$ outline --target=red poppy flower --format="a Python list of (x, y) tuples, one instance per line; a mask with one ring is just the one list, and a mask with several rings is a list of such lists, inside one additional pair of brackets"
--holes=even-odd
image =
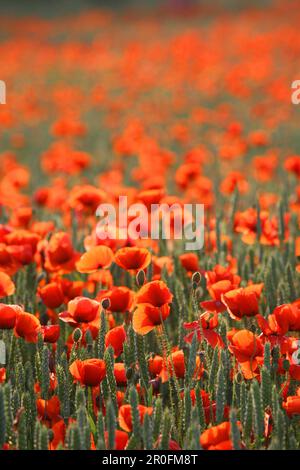
[(258, 303), (259, 297), (263, 288), (263, 284), (254, 284), (243, 288), (236, 289), (228, 292), (222, 295), (222, 301), (226, 306), (229, 313), (232, 318), (236, 320), (241, 320), (241, 318), (245, 316), (249, 317), (257, 315), (259, 306)]
[[(175, 373), (177, 378), (184, 378), (185, 374), (185, 358), (183, 350), (177, 350), (172, 353), (170, 358), (167, 359), (167, 361), (163, 366), (160, 375), (162, 382), (168, 381), (171, 376)], [(198, 355), (196, 358), (196, 364), (194, 373), (194, 377), (198, 379), (202, 376), (204, 368)]]
[[(115, 443), (113, 451), (114, 450), (123, 450), (125, 449), (129, 439), (128, 436), (129, 435), (125, 432), (120, 430), (116, 430), (115, 433)], [(108, 431), (105, 431), (104, 436), (105, 434), (106, 448), (108, 445)]]
[(170, 312), (170, 308), (168, 304), (172, 301), (172, 295), (163, 281), (152, 281), (142, 287), (136, 296), (137, 307), (133, 315), (132, 325), (134, 330), (141, 335), (145, 335), (163, 322), (168, 316)]
[(123, 344), (126, 339), (126, 334), (125, 330), (123, 326), (118, 326), (108, 331), (105, 337), (105, 346), (107, 347), (112, 346), (114, 350), (114, 354), (116, 358), (117, 357), (120, 356), (123, 351)]
[(0, 383), (4, 383), (6, 379), (6, 370), (3, 366), (3, 368), (0, 368)]
[(15, 332), (16, 336), (24, 338), (28, 342), (33, 342), (33, 343), (37, 342), (38, 334), (41, 330), (41, 326), (38, 318), (31, 314), (26, 312), (23, 312), (18, 314), (16, 321), (14, 332)]
[(45, 268), (50, 272), (61, 272), (63, 273), (72, 271), (75, 267), (75, 263), (78, 257), (78, 255), (74, 250), (69, 234), (64, 232), (56, 232), (50, 239), (46, 247), (45, 252)]
[(50, 441), (49, 446), (49, 450), (56, 450), (59, 445), (60, 444), (64, 444), (65, 437), (66, 433), (66, 425), (64, 421), (65, 420), (60, 419), (59, 421), (55, 422), (51, 428), (53, 433), (53, 439)]
[(82, 186), (75, 186), (72, 190), (69, 197), (68, 203), (70, 206), (78, 211), (82, 211), (94, 214), (99, 206), (107, 197), (106, 193), (100, 189), (95, 187), (91, 185), (84, 185)]
[(155, 357), (150, 358), (148, 364), (149, 372), (154, 376), (158, 376), (161, 372), (163, 365), (163, 357), (162, 357), (158, 355), (153, 356)]
[(111, 312), (120, 312), (124, 313), (131, 310), (133, 304), (134, 298), (134, 292), (128, 288), (121, 286), (122, 287), (116, 286), (109, 290), (99, 292), (97, 296), (97, 301), (101, 302), (101, 300), (105, 299), (109, 299), (110, 305), (107, 310)]
[(55, 343), (58, 341), (60, 333), (60, 326), (58, 325), (48, 325), (46, 326), (42, 326), (41, 329), (42, 334), (45, 342), (51, 343)]
[(126, 270), (136, 272), (140, 270), (144, 269), (150, 264), (151, 260), (151, 255), (149, 251), (145, 248), (131, 247), (126, 247), (118, 250), (115, 254), (115, 263), (122, 268)]
[(114, 374), (117, 384), (123, 386), (121, 385), (126, 385), (127, 383), (126, 371), (124, 363), (115, 363), (114, 366)]
[(298, 396), (288, 396), (286, 400), (282, 405), (285, 410), (290, 417), (294, 415), (300, 415), (300, 396), (296, 395)]
[(86, 297), (77, 297), (68, 303), (68, 310), (59, 314), (59, 318), (63, 321), (71, 324), (76, 325), (79, 323), (88, 323), (94, 320), (97, 316), (100, 310), (100, 304), (96, 301)]
[(214, 267), (211, 271), (206, 271), (205, 275), (207, 282), (208, 286), (209, 286), (216, 283), (220, 281), (227, 280), (231, 282), (232, 288), (235, 288), (239, 286), (241, 278), (237, 275), (233, 273), (233, 270), (231, 266), (224, 267), (224, 266), (216, 264)]
[(248, 330), (244, 329), (242, 330), (232, 330), (228, 332), (227, 336), (230, 342), (229, 350), (234, 354), (241, 368), (243, 374), (246, 379), (251, 379), (259, 375), (259, 367), (263, 362), (263, 345), (261, 339)]
[(20, 306), (16, 305), (12, 305), (0, 304), (0, 329), (10, 329), (14, 328), (16, 321), (17, 317), (19, 314), (24, 312), (22, 308)]
[(201, 307), (210, 312), (215, 312), (220, 313), (225, 311), (226, 307), (222, 300), (222, 295), (232, 290), (233, 286), (230, 280), (225, 279), (216, 282), (207, 286), (208, 291), (213, 300), (204, 301), (200, 303)]
[(224, 343), (220, 335), (214, 330), (218, 325), (218, 317), (217, 313), (204, 312), (204, 313), (200, 315), (199, 320), (189, 323), (183, 323), (184, 328), (188, 330), (192, 330), (184, 339), (187, 343), (191, 343), (195, 332), (196, 332), (198, 340), (199, 342), (204, 337), (209, 344), (214, 348), (217, 346), (224, 348)]
[(58, 308), (64, 301), (64, 296), (63, 291), (60, 284), (56, 282), (51, 282), (38, 290), (38, 292), (43, 302), (48, 308), (53, 309)]
[(43, 419), (56, 420), (60, 413), (60, 401), (58, 397), (59, 396), (54, 395), (48, 400), (40, 399), (40, 398), (36, 400), (37, 410), (39, 416)]
[[(118, 418), (119, 422), (119, 426), (125, 431), (128, 432), (132, 432), (132, 422), (131, 405), (127, 404), (126, 405), (122, 405), (119, 409), (119, 414)], [(147, 414), (151, 415), (153, 411), (153, 407), (147, 407), (143, 405), (138, 405), (139, 414), (140, 416), (140, 421), (142, 425), (143, 423), (145, 414)]]
[(83, 361), (79, 360), (74, 361), (69, 368), (71, 374), (75, 380), (79, 382), (83, 385), (92, 386), (98, 386), (104, 378), (106, 374), (106, 369), (105, 362), (100, 359), (88, 359)]
[(199, 261), (198, 256), (194, 253), (185, 253), (181, 255), (180, 254), (179, 259), (182, 265), (187, 272), (191, 273), (199, 271), (200, 267), (199, 266)]

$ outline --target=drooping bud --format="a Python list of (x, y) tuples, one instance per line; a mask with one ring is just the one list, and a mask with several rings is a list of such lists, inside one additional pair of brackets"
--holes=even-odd
[(130, 368), (132, 367), (128, 368), (126, 372), (126, 376), (127, 380), (130, 380), (131, 379), (134, 372), (132, 368)]
[(109, 308), (111, 304), (110, 299), (108, 298), (104, 298), (101, 303), (103, 309), (105, 310), (109, 309)]
[(192, 283), (198, 285), (201, 281), (201, 273), (197, 271), (198, 272), (193, 273), (192, 279)]
[(138, 287), (142, 287), (144, 285), (145, 281), (145, 274), (144, 270), (139, 270), (136, 276), (136, 282), (138, 286)]

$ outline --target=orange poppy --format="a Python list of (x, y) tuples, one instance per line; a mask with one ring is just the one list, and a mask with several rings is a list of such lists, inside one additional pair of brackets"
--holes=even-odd
[(144, 303), (145, 304), (139, 304), (134, 312), (132, 320), (132, 325), (135, 332), (143, 336), (153, 330), (156, 326), (161, 325), (162, 321), (163, 321), (168, 317), (170, 312), (170, 308), (168, 304), (166, 304), (159, 308), (152, 305)]
[(14, 294), (15, 290), (15, 286), (13, 282), (9, 276), (3, 272), (0, 271), (0, 298), (2, 298)]
[[(233, 447), (230, 435), (230, 422), (224, 422), (216, 426), (213, 426), (202, 433), (200, 437), (200, 443), (203, 449), (210, 450), (232, 450)], [(240, 425), (240, 423), (237, 424)]]
[(159, 308), (166, 304), (171, 303), (173, 296), (169, 290), (166, 284), (162, 281), (155, 280), (148, 283), (141, 287), (140, 291), (136, 295), (136, 300), (137, 304), (141, 304), (148, 303), (155, 307)]
[(78, 272), (83, 273), (92, 273), (100, 269), (108, 268), (111, 264), (114, 258), (112, 250), (107, 246), (102, 245), (93, 247), (88, 251), (84, 253), (76, 264), (76, 268)]

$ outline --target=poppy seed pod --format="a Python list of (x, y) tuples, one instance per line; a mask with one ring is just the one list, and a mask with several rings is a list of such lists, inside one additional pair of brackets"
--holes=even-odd
[(87, 345), (90, 346), (93, 344), (93, 338), (90, 330), (88, 329), (87, 328), (85, 335), (85, 340)]
[(76, 343), (80, 342), (82, 338), (82, 332), (80, 328), (76, 328), (73, 332), (72, 337), (73, 337), (73, 341)]

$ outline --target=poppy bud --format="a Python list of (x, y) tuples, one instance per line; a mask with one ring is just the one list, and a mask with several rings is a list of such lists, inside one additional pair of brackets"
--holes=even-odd
[(202, 288), (198, 286), (198, 287), (195, 293), (196, 293), (196, 297), (198, 301), (199, 300), (200, 302), (200, 300), (203, 296), (203, 290)]
[(196, 282), (192, 282), (192, 288), (195, 292), (198, 287), (198, 284)]
[(132, 377), (133, 373), (133, 369), (131, 367), (129, 368), (128, 368), (126, 372), (126, 376), (127, 380), (130, 380)]
[(284, 359), (282, 365), (284, 370), (287, 371), (289, 370), (290, 366), (290, 362), (286, 359)]
[(200, 351), (199, 354), (198, 354), (201, 361), (202, 362), (204, 362), (205, 358), (205, 351)]
[(55, 373), (55, 358), (53, 354), (54, 353), (50, 354), (49, 359), (49, 368), (50, 372)]
[(138, 287), (142, 287), (144, 285), (145, 281), (145, 274), (144, 270), (139, 270), (136, 276), (136, 282), (138, 286)]
[(160, 378), (156, 378), (158, 379), (149, 380), (151, 381), (149, 382), (152, 386), (153, 390), (154, 393), (158, 393), (160, 389), (160, 382), (161, 382)]
[(73, 341), (76, 343), (80, 342), (82, 338), (82, 330), (81, 332), (80, 328), (76, 328), (73, 332)]
[(110, 299), (106, 298), (104, 298), (101, 303), (103, 309), (106, 310), (110, 308)]
[(89, 347), (90, 346), (93, 344), (93, 338), (90, 330), (88, 328), (85, 334), (85, 337), (86, 343)]
[(198, 272), (193, 273), (192, 280), (193, 285), (195, 283), (197, 286), (201, 281), (201, 273), (197, 271)]

